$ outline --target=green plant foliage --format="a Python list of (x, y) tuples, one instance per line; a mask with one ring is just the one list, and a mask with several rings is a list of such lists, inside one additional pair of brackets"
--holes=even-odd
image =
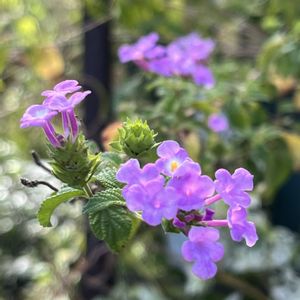
[(44, 227), (51, 227), (52, 225), (50, 220), (52, 215), (54, 211), (59, 205), (76, 197), (84, 196), (85, 192), (82, 190), (74, 189), (67, 186), (66, 186), (56, 193), (53, 194), (45, 200), (42, 203), (38, 212), (37, 217), (40, 224)]
[(126, 207), (126, 204), (124, 200), (121, 195), (121, 189), (119, 188), (110, 188), (108, 189), (97, 193), (92, 197), (89, 199), (88, 203), (84, 206), (83, 211), (83, 213), (93, 213), (99, 211), (104, 210), (110, 207), (115, 206), (117, 207), (120, 206)]
[(81, 133), (74, 143), (66, 143), (64, 147), (55, 148), (49, 145), (49, 153), (52, 160), (50, 163), (52, 167), (52, 171), (55, 176), (63, 182), (67, 184), (72, 187), (82, 187), (88, 182), (95, 171), (100, 162), (100, 154), (95, 155), (90, 152), (85, 142), (85, 138)]
[(101, 240), (105, 240), (110, 249), (115, 252), (120, 252), (125, 246), (130, 239), (137, 226), (138, 222), (134, 216), (127, 210), (125, 202), (121, 195), (121, 189), (108, 189), (98, 193), (90, 199), (88, 203), (84, 208), (84, 212), (89, 213), (89, 220), (91, 228), (96, 237)]
[(118, 188), (122, 186), (122, 184), (116, 180), (116, 175), (117, 169), (113, 168), (106, 167), (106, 168), (101, 169), (99, 173), (96, 172), (92, 179), (94, 179), (100, 183), (102, 187), (107, 188)]

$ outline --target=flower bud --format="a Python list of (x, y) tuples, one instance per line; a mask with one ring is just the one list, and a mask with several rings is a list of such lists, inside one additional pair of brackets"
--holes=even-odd
[(155, 140), (156, 135), (157, 135), (154, 131), (150, 129), (146, 121), (143, 122), (140, 118), (134, 121), (127, 119), (127, 121), (123, 123), (123, 127), (119, 131), (119, 135), (118, 140), (112, 143), (111, 145), (115, 150), (121, 151), (125, 153), (130, 157), (138, 157), (143, 155), (152, 150), (155, 145), (156, 145)]
[(86, 141), (84, 136), (81, 133), (76, 139), (74, 143), (68, 140), (65, 143), (62, 147), (56, 148), (49, 146), (51, 160), (50, 165), (51, 163), (53, 175), (63, 182), (67, 184), (72, 187), (81, 187), (85, 185), (89, 180), (94, 173), (96, 169), (100, 162), (100, 154), (95, 155), (91, 153), (89, 149)]

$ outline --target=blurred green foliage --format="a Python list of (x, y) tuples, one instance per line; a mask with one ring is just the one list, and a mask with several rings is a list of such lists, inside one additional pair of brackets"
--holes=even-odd
[[(259, 226), (260, 242), (251, 251), (242, 245), (233, 244), (225, 235), (228, 254), (220, 266), (221, 271), (215, 280), (204, 283), (193, 277), (176, 251), (181, 242), (171, 237), (167, 240), (158, 230), (146, 231), (141, 228), (137, 237), (120, 260), (117, 283), (108, 299), (150, 299), (267, 299), (298, 299), (300, 294), (299, 257), (299, 242), (296, 235), (285, 229), (273, 227), (267, 218), (268, 211), (261, 209), (271, 203), (278, 190), (292, 171), (300, 169), (299, 145), (300, 75), (300, 7), (298, 1), (262, 0), (243, 1), (235, 0), (157, 0), (149, 1), (125, 0), (107, 1), (85, 0), (42, 1), (28, 0), (0, 0), (0, 95), (0, 207), (1, 214), (0, 229), (1, 239), (0, 262), (1, 267), (0, 286), (0, 299), (54, 299), (74, 299), (81, 271), (75, 268), (85, 247), (80, 215), (81, 205), (75, 202), (71, 210), (62, 208), (55, 212), (54, 223), (60, 226), (50, 231), (41, 228), (34, 217), (42, 195), (48, 193), (47, 189), (26, 190), (17, 183), (21, 174), (32, 179), (43, 177), (47, 180), (53, 181), (29, 161), (29, 150), (33, 148), (44, 154), (46, 149), (39, 129), (23, 131), (19, 130), (19, 119), (28, 105), (41, 102), (40, 92), (63, 78), (83, 79), (78, 75), (82, 65), (82, 33), (90, 28), (81, 27), (85, 8), (92, 15), (91, 28), (107, 20), (113, 20), (114, 64), (114, 104), (121, 117), (135, 116), (147, 119), (151, 128), (162, 134), (157, 139), (170, 138), (179, 140), (189, 151), (192, 157), (199, 160), (204, 171), (211, 174), (216, 167), (226, 167), (232, 170), (240, 165), (248, 168), (255, 174), (256, 186), (251, 216)], [(162, 43), (167, 43), (179, 36), (195, 31), (216, 41), (216, 49), (210, 63), (218, 84), (212, 90), (204, 90), (196, 87), (190, 82), (178, 79), (153, 78), (131, 66), (122, 66), (117, 62), (116, 51), (121, 44), (135, 41), (138, 37), (155, 30), (161, 35)], [(229, 134), (216, 135), (207, 128), (207, 118), (212, 112), (223, 111), (229, 118), (231, 130)]]

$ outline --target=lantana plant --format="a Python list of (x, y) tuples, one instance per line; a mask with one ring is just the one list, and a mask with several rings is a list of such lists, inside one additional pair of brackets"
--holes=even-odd
[[(150, 226), (161, 226), (165, 232), (182, 234), (187, 237), (182, 246), (182, 255), (185, 260), (194, 264), (192, 270), (195, 275), (204, 280), (211, 278), (217, 273), (216, 262), (220, 261), (224, 254), (224, 247), (219, 241), (219, 228), (228, 228), (233, 240), (239, 242), (244, 240), (249, 247), (253, 247), (258, 239), (254, 223), (248, 220), (247, 211), (251, 201), (249, 193), (253, 188), (253, 175), (244, 168), (238, 168), (232, 174), (224, 169), (216, 170), (214, 179), (202, 173), (200, 165), (191, 158), (185, 149), (174, 140), (156, 141), (157, 135), (148, 125), (146, 121), (128, 119), (120, 130), (118, 137), (112, 144), (113, 152), (93, 153), (80, 128), (80, 124), (74, 112), (76, 105), (83, 101), (90, 91), (79, 91), (81, 87), (76, 80), (67, 80), (58, 84), (51, 90), (44, 91), (41, 95), (45, 97), (43, 104), (32, 105), (28, 108), (21, 119), (21, 127), (42, 127), (47, 137), (52, 174), (62, 182), (61, 188), (50, 195), (41, 205), (38, 215), (38, 219), (41, 225), (47, 227), (52, 226), (50, 221), (53, 211), (62, 203), (79, 197), (84, 199), (83, 214), (88, 215), (90, 226), (96, 237), (105, 241), (112, 252), (121, 252), (134, 236), (140, 223), (144, 222)], [(156, 37), (152, 36), (150, 40), (141, 41), (135, 46), (137, 54), (133, 59), (145, 63), (142, 52), (146, 49), (155, 47)], [(215, 203), (223, 201), (227, 209), (226, 218), (222, 219), (215, 218), (217, 207)], [(61, 116), (61, 129), (54, 127), (52, 120)], [(178, 41), (180, 47), (185, 47), (185, 41)], [(123, 55), (129, 49), (123, 48)], [(165, 51), (159, 47), (156, 52)]]

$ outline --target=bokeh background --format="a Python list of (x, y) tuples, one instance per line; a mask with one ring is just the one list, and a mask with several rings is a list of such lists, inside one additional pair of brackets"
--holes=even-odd
[[(0, 300), (69, 299), (136, 299), (147, 300), (184, 299), (229, 300), (300, 299), (300, 198), (300, 14), (299, 0), (260, 0), (245, 1), (233, 0), (155, 0), (149, 1), (127, 0), (112, 1), (88, 0), (0, 0), (0, 261)], [(33, 148), (46, 162), (47, 156), (45, 142), (40, 129), (20, 130), (19, 120), (28, 105), (41, 102), (41, 91), (64, 79), (77, 79), (86, 87), (92, 89), (93, 95), (83, 104), (78, 113), (85, 125), (86, 135), (104, 149), (122, 120), (128, 116), (148, 119), (150, 126), (160, 133), (159, 139), (170, 138), (180, 141), (188, 150), (191, 156), (199, 161), (204, 171), (212, 176), (217, 167), (225, 167), (231, 170), (241, 166), (248, 168), (255, 175), (256, 187), (252, 195), (251, 218), (256, 222), (260, 239), (254, 249), (232, 242), (226, 232), (222, 238), (226, 247), (224, 260), (219, 263), (219, 272), (214, 280), (203, 282), (192, 275), (188, 266), (180, 256), (180, 238), (171, 235), (165, 236), (160, 229), (141, 229), (125, 253), (117, 257), (109, 253), (105, 245), (92, 237), (82, 216), (80, 202), (63, 205), (55, 212), (53, 229), (41, 228), (35, 217), (39, 204), (50, 191), (45, 187), (28, 189), (20, 185), (20, 177), (31, 179), (43, 178), (55, 185), (60, 184), (33, 162), (31, 155)], [(117, 56), (117, 50), (121, 44), (135, 42), (139, 37), (154, 31), (160, 34), (162, 45), (193, 31), (217, 43), (209, 63), (216, 80), (216, 86), (208, 91), (187, 80), (160, 78), (147, 74), (131, 64), (121, 65)], [(210, 114), (221, 111), (229, 118), (230, 130), (223, 134), (212, 133), (205, 123)]]

